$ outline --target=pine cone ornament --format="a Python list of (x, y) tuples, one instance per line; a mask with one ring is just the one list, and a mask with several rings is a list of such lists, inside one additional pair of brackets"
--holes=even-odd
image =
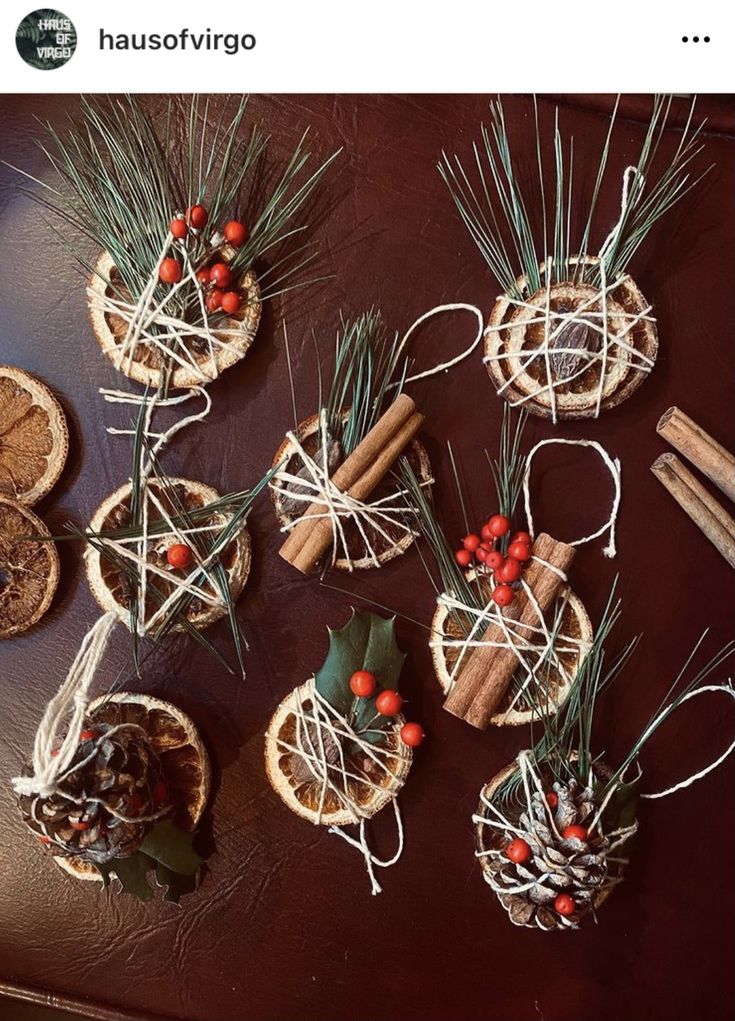
[(637, 829), (637, 823), (605, 834), (600, 824), (588, 833), (599, 807), (590, 787), (583, 788), (573, 779), (567, 784), (556, 782), (548, 795), (533, 789), (524, 809), (514, 818), (505, 820), (506, 826), (498, 825), (498, 807), (490, 808), (495, 780), (484, 791), (476, 818), (476, 853), (483, 866), (484, 877), (516, 925), (550, 930), (578, 927), (582, 918), (596, 909), (615, 885), (621, 882), (626, 859), (609, 853), (629, 840)]
[[(158, 756), (152, 748), (146, 730), (135, 724), (112, 724), (96, 721), (93, 714), (87, 721), (71, 763), (56, 781), (53, 792), (49, 796), (21, 795), (19, 801), (24, 820), (30, 829), (55, 857), (73, 857), (92, 864), (101, 864), (134, 855), (154, 823), (169, 813), (168, 793)], [(28, 766), (22, 775), (27, 776), (33, 772)]]

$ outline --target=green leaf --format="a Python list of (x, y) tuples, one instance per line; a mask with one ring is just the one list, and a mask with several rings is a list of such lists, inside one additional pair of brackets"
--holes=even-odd
[(156, 879), (158, 884), (164, 888), (163, 900), (178, 904), (181, 897), (193, 892), (198, 886), (198, 875), (184, 875), (174, 872), (159, 862), (156, 865)]
[[(371, 743), (379, 743), (382, 739), (381, 731), (389, 724), (389, 718), (378, 715), (375, 708), (375, 698), (381, 689), (396, 689), (405, 658), (398, 647), (395, 636), (395, 617), (387, 619), (371, 612), (353, 610), (352, 617), (341, 630), (329, 629), (329, 650), (324, 663), (315, 676), (316, 688), (335, 710), (348, 719), (357, 732), (368, 726), (379, 733), (362, 734), (363, 739)], [(369, 670), (376, 678), (379, 690), (373, 698), (357, 698), (352, 694), (349, 684), (351, 674), (360, 669)]]
[(194, 875), (204, 860), (193, 849), (194, 834), (184, 831), (171, 820), (167, 819), (156, 824), (141, 844), (140, 851), (176, 874), (188, 876)]
[(98, 870), (102, 876), (104, 885), (109, 886), (111, 874), (115, 875), (120, 882), (123, 892), (137, 897), (142, 901), (149, 901), (153, 896), (153, 890), (148, 882), (147, 875), (153, 864), (150, 858), (139, 850), (134, 855), (124, 858), (114, 859), (104, 864), (97, 865)]
[(605, 819), (612, 828), (623, 828), (631, 825), (636, 821), (640, 794), (641, 773), (628, 783), (620, 784), (611, 798), (605, 812)]

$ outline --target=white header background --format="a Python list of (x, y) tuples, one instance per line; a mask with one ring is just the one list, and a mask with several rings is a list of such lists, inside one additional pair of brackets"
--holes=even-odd
[[(735, 92), (734, 6), (724, 0), (699, 0), (690, 3), (647, 0), (619, 3), (572, 2), (452, 0), (340, 0), (260, 0), (253, 2), (162, 0), (101, 3), (88, 0), (54, 0), (75, 25), (79, 41), (75, 55), (63, 68), (47, 71), (32, 69), (21, 60), (15, 46), (15, 29), (26, 14), (45, 5), (45, 0), (4, 0), (0, 17), (0, 91), (5, 92), (343, 92), (645, 91), (702, 92)], [(254, 49), (229, 56), (222, 51), (99, 51), (99, 32), (177, 34), (183, 27), (193, 32), (250, 33), (258, 40)]]

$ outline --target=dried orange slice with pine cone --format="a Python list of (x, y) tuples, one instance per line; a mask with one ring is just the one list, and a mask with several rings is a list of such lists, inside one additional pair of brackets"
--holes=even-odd
[[(317, 825), (342, 827), (369, 819), (395, 798), (405, 782), (412, 762), (412, 747), (400, 738), (406, 721), (400, 712), (401, 699), (394, 690), (405, 658), (395, 643), (395, 622), (370, 613), (353, 611), (352, 619), (340, 630), (330, 630), (329, 655), (315, 677), (295, 689), (283, 700), (272, 717), (265, 737), (265, 763), (267, 776), (276, 793), (293, 812)], [(366, 672), (373, 680), (370, 696), (357, 696), (349, 683), (355, 672)], [(377, 708), (396, 710), (388, 715)]]
[(0, 494), (31, 507), (45, 496), (59, 479), (68, 455), (69, 437), (65, 415), (60, 405), (47, 386), (22, 369), (0, 364)]
[(0, 639), (11, 637), (28, 629), (46, 613), (52, 601), (59, 580), (60, 566), (58, 554), (47, 528), (37, 516), (22, 504), (0, 495)]
[[(169, 603), (174, 616), (181, 614), (197, 629), (205, 628), (228, 613), (228, 606), (212, 576), (219, 566), (224, 569), (231, 601), (235, 601), (242, 592), (250, 571), (251, 545), (249, 533), (243, 524), (208, 567), (206, 550), (196, 562), (192, 553), (185, 563), (172, 562), (173, 547), (187, 547), (188, 532), (206, 537), (206, 549), (212, 548), (232, 517), (229, 511), (217, 508), (208, 514), (206, 508), (219, 499), (219, 493), (209, 485), (182, 478), (170, 478), (164, 483), (149, 479), (142, 490), (143, 498), (148, 501), (147, 537), (143, 556), (139, 541), (130, 542), (129, 534), (132, 530), (138, 539), (142, 536), (141, 526), (132, 524), (132, 483), (126, 483), (104, 500), (93, 516), (86, 534), (88, 544), (84, 553), (90, 589), (104, 611), (114, 611), (130, 627), (131, 606), (145, 593), (144, 625), (155, 633), (169, 623), (169, 613), (158, 617), (164, 604)], [(205, 563), (204, 578), (199, 576), (187, 590), (187, 579), (198, 563)], [(161, 507), (176, 526), (173, 532), (165, 520)], [(173, 628), (185, 627), (180, 619)], [(148, 576), (143, 587), (143, 572)]]

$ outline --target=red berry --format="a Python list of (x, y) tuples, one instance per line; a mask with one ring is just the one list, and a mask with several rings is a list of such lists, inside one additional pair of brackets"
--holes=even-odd
[(180, 263), (175, 258), (169, 257), (163, 259), (159, 268), (159, 276), (162, 282), (169, 284), (174, 284), (179, 282), (182, 277), (182, 269)]
[(533, 541), (531, 536), (529, 532), (523, 531), (515, 532), (511, 538), (511, 543), (516, 542), (521, 542), (531, 546)]
[(72, 829), (76, 831), (85, 831), (91, 828), (92, 824), (91, 820), (81, 820), (76, 821), (69, 819), (69, 824)]
[(224, 293), (221, 300), (221, 306), (223, 311), (230, 315), (234, 314), (239, 308), (241, 304), (241, 296), (235, 291), (229, 291)]
[(177, 543), (169, 547), (166, 555), (168, 564), (177, 569), (185, 569), (191, 565), (193, 558), (191, 548), (183, 544)]
[(516, 560), (509, 558), (500, 565), (495, 574), (497, 580), (506, 583), (512, 583), (520, 578), (522, 571), (522, 565)]
[(563, 839), (566, 840), (575, 838), (581, 841), (587, 841), (588, 837), (588, 833), (587, 829), (579, 825), (569, 825), (563, 830), (562, 835)]
[(512, 588), (506, 584), (500, 584), (494, 588), (492, 595), (493, 600), (499, 607), (506, 607), (512, 603), (514, 596)]
[(558, 806), (558, 797), (556, 793), (551, 791), (546, 794), (546, 800), (549, 808), (554, 809)]
[(513, 862), (519, 864), (524, 862), (530, 859), (532, 853), (530, 845), (523, 838), (515, 838), (507, 846), (504, 853)]
[(497, 538), (506, 535), (510, 529), (510, 524), (509, 520), (506, 516), (499, 514), (495, 514), (488, 519), (487, 526), (492, 536)]
[(475, 534), (469, 534), (462, 540), (462, 544), (465, 549), (472, 553), (475, 553), (482, 543), (480, 537)]
[(420, 724), (412, 722), (408, 722), (401, 728), (400, 735), (402, 742), (410, 747), (417, 747), (422, 744), (425, 738), (425, 732)]
[(491, 542), (494, 537), (487, 523), (481, 528), (481, 535), (482, 539), (486, 542)]
[(210, 282), (211, 278), (210, 270), (207, 268), (203, 268), (197, 271), (196, 276), (197, 281), (205, 288)]
[(488, 555), (488, 551), (484, 544), (481, 544), (475, 552), (475, 556), (479, 563), (485, 563)]
[(60, 752), (60, 748), (56, 748), (51, 751), (51, 757), (57, 757)]
[(38, 835), (38, 841), (43, 844), (47, 845), (51, 843), (51, 838), (46, 835), (41, 834), (43, 835)]
[(574, 900), (568, 894), (559, 894), (554, 901), (554, 908), (561, 916), (569, 916), (573, 914), (576, 908)]
[(514, 542), (510, 544), (508, 551), (508, 556), (513, 559), (522, 562), (524, 562), (530, 559), (532, 554), (530, 545), (520, 542)]
[(459, 550), (455, 553), (455, 558), (458, 564), (463, 567), (468, 567), (473, 560), (472, 553), (463, 548)]
[(366, 670), (359, 670), (354, 672), (350, 678), (349, 684), (351, 690), (355, 696), (366, 698), (372, 696), (376, 688), (376, 680), (373, 674)]
[(186, 222), (192, 227), (198, 230), (202, 229), (208, 223), (208, 212), (204, 206), (197, 204), (188, 208), (186, 215)]
[(83, 741), (96, 740), (100, 736), (98, 731), (91, 729), (85, 729), (80, 732), (79, 738), (80, 742)]
[(389, 716), (394, 716), (399, 713), (403, 704), (403, 700), (399, 693), (392, 689), (386, 689), (379, 694), (376, 700), (376, 710), (380, 715)]
[(167, 801), (168, 797), (168, 787), (165, 780), (159, 779), (152, 789), (151, 796), (154, 804), (159, 805)]
[(223, 262), (218, 262), (213, 265), (210, 270), (210, 277), (211, 281), (216, 287), (223, 288), (227, 288), (231, 283), (233, 276), (232, 272), (227, 264)]
[(182, 239), (187, 235), (188, 229), (185, 220), (180, 218), (176, 218), (171, 221), (169, 228), (170, 232), (175, 238)]
[(493, 570), (497, 570), (502, 564), (504, 560), (503, 555), (498, 551), (492, 550), (486, 554), (485, 564)]
[(222, 300), (224, 293), (221, 289), (215, 288), (207, 297), (205, 304), (208, 311), (211, 312), (215, 312), (221, 308)]
[(234, 247), (240, 247), (246, 241), (248, 234), (246, 226), (241, 221), (231, 220), (225, 225), (223, 233), (226, 241)]

